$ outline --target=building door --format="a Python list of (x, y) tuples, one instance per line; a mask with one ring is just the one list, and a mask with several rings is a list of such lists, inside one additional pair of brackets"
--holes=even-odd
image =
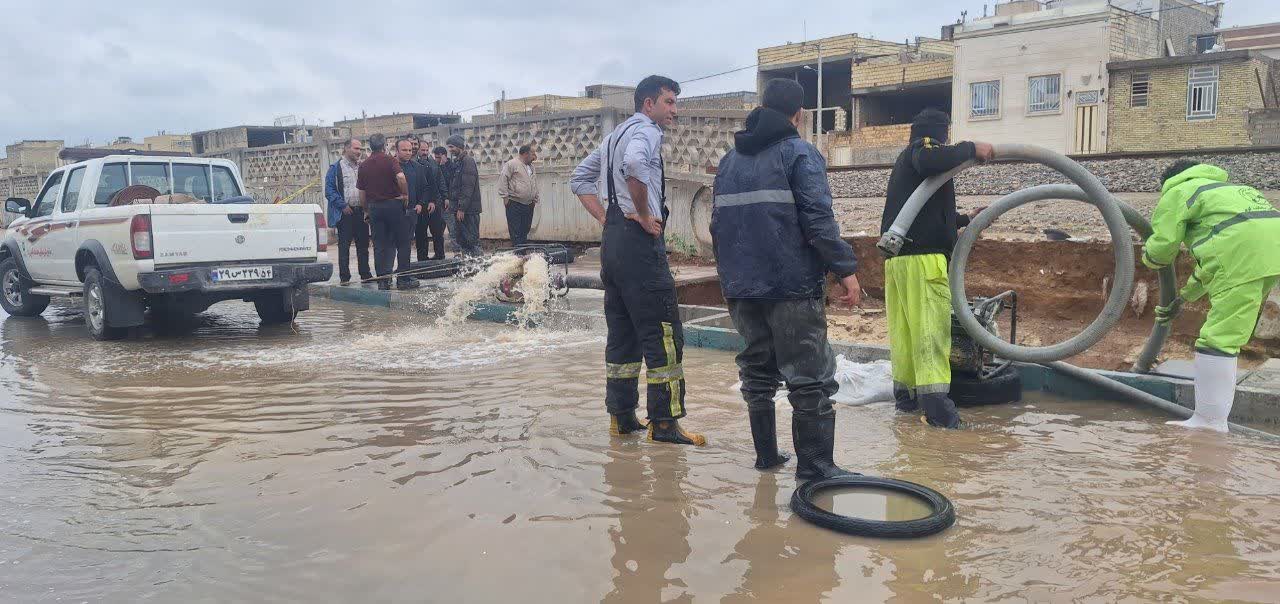
[(1086, 154), (1102, 152), (1100, 114), (1099, 109), (1100, 91), (1083, 91), (1076, 94), (1076, 107), (1074, 141), (1072, 152), (1076, 154)]

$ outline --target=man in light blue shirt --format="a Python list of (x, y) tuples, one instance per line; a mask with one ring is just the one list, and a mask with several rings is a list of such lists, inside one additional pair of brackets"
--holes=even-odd
[[(636, 113), (617, 127), (575, 170), (569, 184), (585, 208), (603, 227), (601, 257), (608, 336), (606, 347), (606, 407), (611, 416), (611, 432), (623, 436), (647, 427), (636, 418), (641, 361), (647, 368), (648, 435), (652, 441), (701, 446), (706, 443), (704, 436), (682, 430), (677, 421), (685, 415), (685, 384), (682, 363), (684, 341), (673, 278), (670, 272), (662, 229), (667, 215), (662, 154), (663, 130), (675, 124), (679, 83), (656, 74), (641, 81), (634, 95)], [(607, 207), (600, 202), (601, 187), (605, 190)]]

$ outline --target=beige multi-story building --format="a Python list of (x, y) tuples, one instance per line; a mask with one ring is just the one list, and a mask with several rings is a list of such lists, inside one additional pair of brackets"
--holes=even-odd
[(1085, 154), (1105, 152), (1108, 148), (1109, 125), (1106, 106), (1113, 87), (1108, 85), (1108, 63), (1153, 58), (1171, 54), (1194, 53), (1200, 35), (1211, 34), (1219, 19), (1219, 7), (1188, 0), (1059, 0), (1042, 4), (1033, 0), (1021, 0), (997, 5), (994, 15), (954, 26), (955, 62), (952, 95), (956, 105), (953, 112), (953, 138), (957, 140), (982, 140), (994, 143), (1033, 143), (1063, 153)]
[(1280, 106), (1277, 92), (1280, 88), (1280, 62), (1257, 51), (1239, 50), (1187, 56), (1116, 62), (1109, 64), (1111, 87), (1109, 152), (1139, 152), (1220, 148), (1280, 144)]

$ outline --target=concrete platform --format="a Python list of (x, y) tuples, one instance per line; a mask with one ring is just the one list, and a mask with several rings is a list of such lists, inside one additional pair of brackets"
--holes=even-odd
[[(383, 307), (398, 311), (440, 315), (447, 305), (452, 288), (448, 281), (439, 280), (425, 283), (422, 289), (407, 291), (380, 291), (374, 286), (341, 286), (334, 283), (312, 284), (312, 295), (337, 301)], [(1274, 431), (1280, 430), (1280, 359), (1272, 359), (1258, 369), (1242, 375), (1231, 419), (1235, 422)], [(744, 342), (733, 326), (725, 308), (682, 304), (680, 308), (684, 328), (686, 345), (736, 352), (743, 348)], [(572, 289), (568, 296), (549, 302), (549, 311), (540, 324), (557, 329), (601, 330), (606, 328), (603, 312), (603, 290)], [(1110, 393), (1038, 365), (1019, 363), (1025, 391), (1041, 391), (1077, 399), (1120, 400)], [(1117, 372), (1099, 371), (1098, 373), (1188, 408), (1194, 408), (1194, 383), (1188, 379)], [(855, 363), (889, 359), (888, 346), (831, 341), (834, 351)], [(470, 319), (509, 323), (517, 307), (495, 302), (477, 304)]]

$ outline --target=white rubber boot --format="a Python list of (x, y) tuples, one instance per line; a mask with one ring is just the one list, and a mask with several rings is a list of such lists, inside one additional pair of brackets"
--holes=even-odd
[(1234, 400), (1237, 370), (1237, 358), (1218, 356), (1196, 353), (1195, 358), (1195, 388), (1196, 402), (1193, 416), (1187, 420), (1167, 422), (1172, 425), (1178, 425), (1190, 428), (1201, 428), (1224, 432), (1228, 432), (1228, 419)]

